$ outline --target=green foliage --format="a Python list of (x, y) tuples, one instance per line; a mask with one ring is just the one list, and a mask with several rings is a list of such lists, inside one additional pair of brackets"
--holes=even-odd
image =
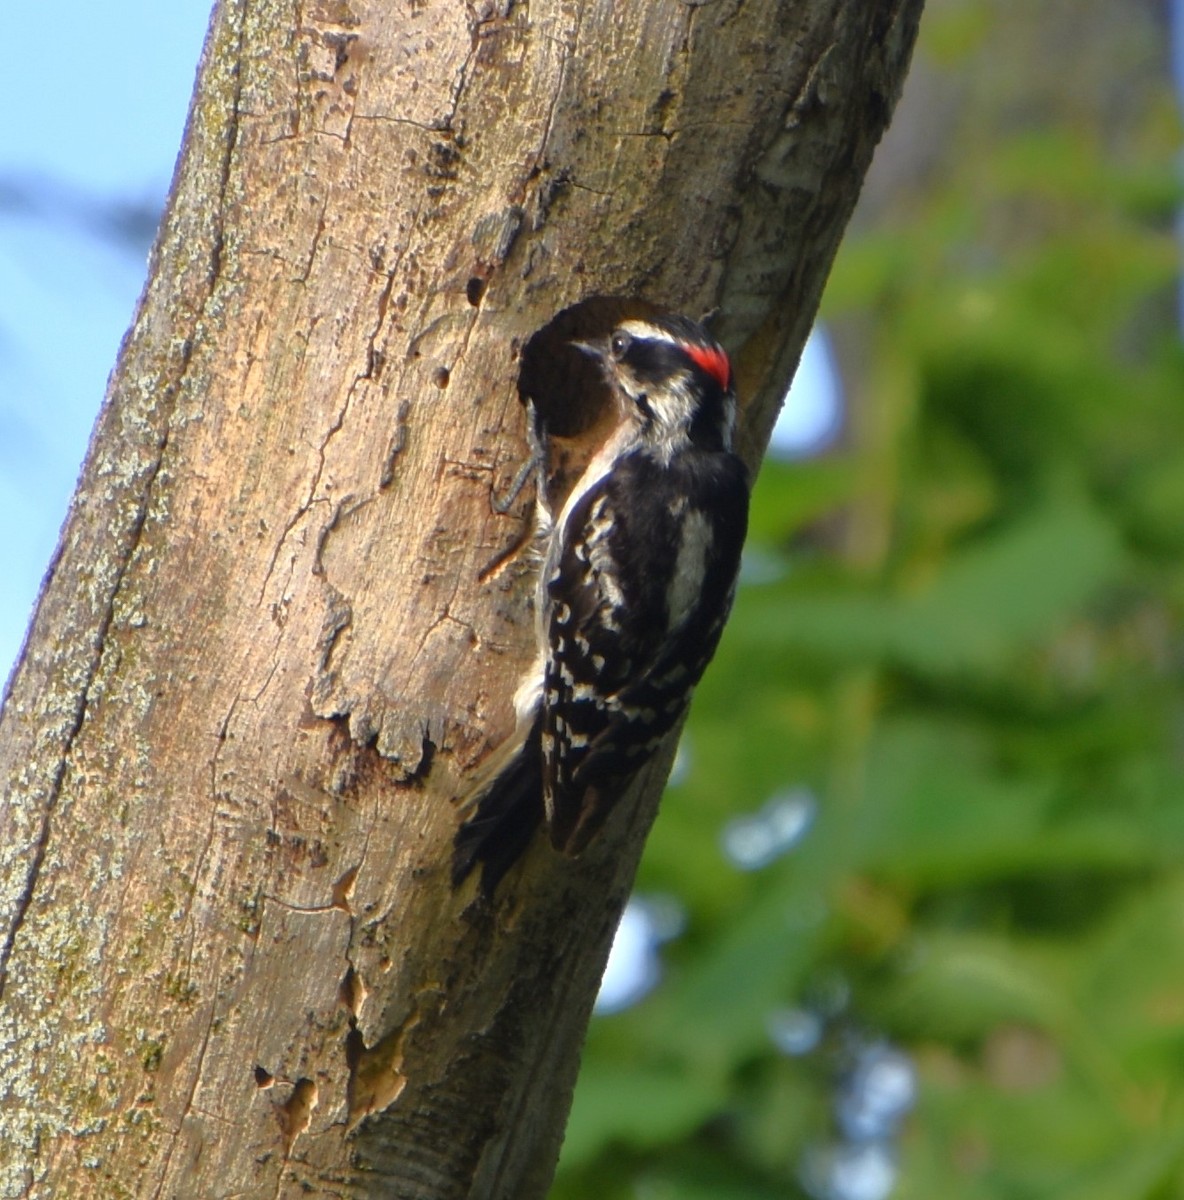
[[(1168, 216), (1179, 195), (1168, 164), (1175, 131), (1156, 109), (1126, 162), (1102, 151), (1102, 139), (1078, 123), (999, 131), (960, 151), (939, 188), (910, 198), (910, 219), (848, 240), (830, 281), (826, 313), (861, 329), (871, 368), (857, 384), (847, 448), (814, 463), (767, 463), (754, 495), (752, 551), (775, 577), (743, 588), (717, 660), (701, 687), (689, 728), (693, 770), (669, 795), (644, 862), (641, 889), (675, 893), (688, 907), (688, 933), (664, 949), (665, 981), (637, 1007), (593, 1023), (554, 1199), (759, 1200), (797, 1196), (802, 1147), (828, 1135), (837, 1046), (795, 1060), (777, 1054), (767, 1032), (773, 1010), (806, 1004), (836, 978), (851, 992), (840, 1023), (887, 1038), (912, 1055), (921, 1093), (900, 1145), (899, 1198), (1162, 1200), (1184, 1194), (1184, 691), (1180, 677), (1184, 604), (1184, 366), (1171, 305), (1177, 263)], [(820, 817), (801, 847), (758, 872), (741, 873), (719, 852), (719, 830), (731, 816), (757, 809), (774, 790), (806, 783), (820, 796)], [(934, 35), (934, 58), (955, 70), (986, 38), (982, 4), (950, 4)]]

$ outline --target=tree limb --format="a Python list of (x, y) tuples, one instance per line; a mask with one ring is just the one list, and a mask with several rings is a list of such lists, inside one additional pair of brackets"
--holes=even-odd
[(285, 1195), (530, 1198), (544, 1195), (554, 1166), (589, 1010), (668, 764), (658, 761), (591, 850), (575, 865), (537, 845), (491, 907), (447, 882), (456, 793), (510, 726), (513, 682), (530, 656), (529, 498), (496, 512), (526, 450), (515, 385), (518, 349), (558, 308), (592, 295), (643, 295), (694, 315), (715, 307), (748, 404), (744, 448), (755, 462), (795, 363), (864, 171), (901, 87), (921, 0), (729, 0), (632, 4), (339, 0), (223, 0), (214, 13), (182, 156), (135, 322), (126, 340), (0, 721), (0, 987), (0, 1195)]

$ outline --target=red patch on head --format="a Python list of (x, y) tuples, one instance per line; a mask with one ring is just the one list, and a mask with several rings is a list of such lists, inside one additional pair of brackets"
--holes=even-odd
[(697, 366), (717, 382), (724, 391), (730, 390), (732, 382), (732, 371), (729, 359), (723, 350), (715, 346), (710, 347), (693, 344), (689, 344), (684, 347), (689, 356)]

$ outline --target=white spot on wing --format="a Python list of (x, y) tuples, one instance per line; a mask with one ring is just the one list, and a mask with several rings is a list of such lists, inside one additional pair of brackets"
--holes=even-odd
[(589, 566), (597, 588), (603, 599), (611, 608), (620, 608), (624, 602), (624, 596), (616, 580), (617, 568), (608, 540), (614, 526), (613, 518), (605, 498), (601, 497), (594, 505), (586, 532), (589, 551)]
[(516, 717), (519, 724), (527, 724), (532, 720), (542, 700), (546, 662), (544, 656), (540, 654), (522, 680), (514, 696), (514, 705)]

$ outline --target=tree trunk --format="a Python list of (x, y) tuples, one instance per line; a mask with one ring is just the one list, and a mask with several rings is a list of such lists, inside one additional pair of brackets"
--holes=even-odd
[(454, 893), (448, 867), (463, 781), (511, 727), (514, 681), (531, 655), (529, 496), (495, 511), (527, 451), (515, 383), (521, 344), (559, 308), (594, 294), (641, 294), (694, 315), (718, 305), (716, 331), (734, 353), (747, 408), (744, 450), (755, 461), (799, 352), (842, 229), (901, 84), (922, 0), (668, 0), (612, 5), (583, 0), (381, 3), (376, 0), (223, 0), (214, 13), (182, 156), (136, 321), (124, 345), (23, 654), (5, 695), (0, 744), (0, 1196), (253, 1196), (542, 1197), (551, 1179), (590, 1006), (665, 774), (660, 761), (580, 861), (561, 860), (540, 841), (487, 905), (471, 880)]

